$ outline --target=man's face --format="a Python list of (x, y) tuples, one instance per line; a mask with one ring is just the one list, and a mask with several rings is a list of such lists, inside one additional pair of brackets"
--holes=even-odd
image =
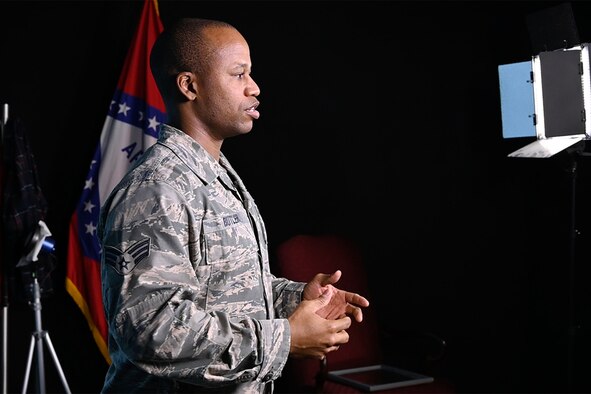
[(248, 44), (239, 32), (230, 28), (214, 28), (207, 32), (212, 44), (215, 49), (208, 59), (204, 74), (199, 77), (198, 95), (199, 99), (196, 103), (196, 110), (199, 117), (207, 127), (210, 134), (213, 138), (222, 140), (226, 138), (250, 132), (253, 126), (253, 121), (259, 117), (259, 113), (256, 109), (258, 102), (256, 98), (260, 92), (259, 87), (250, 76), (251, 70), (251, 62)]

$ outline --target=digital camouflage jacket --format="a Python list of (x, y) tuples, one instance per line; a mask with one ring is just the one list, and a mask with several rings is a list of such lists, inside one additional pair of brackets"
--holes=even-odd
[(220, 392), (259, 393), (272, 391), (273, 381), (279, 377), (288, 357), (290, 346), (290, 330), (287, 318), (300, 301), (304, 284), (276, 277), (270, 271), (265, 226), (255, 202), (224, 155), (217, 162), (194, 140), (178, 129), (163, 124), (157, 143), (151, 146), (115, 188), (101, 209), (98, 234), (102, 244), (102, 286), (104, 306), (109, 327), (109, 350), (112, 363), (108, 370), (103, 389), (104, 393), (163, 392)]

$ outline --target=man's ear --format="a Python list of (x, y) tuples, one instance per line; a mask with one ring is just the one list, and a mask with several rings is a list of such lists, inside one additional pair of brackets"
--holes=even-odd
[(176, 84), (179, 91), (186, 98), (191, 101), (195, 99), (197, 95), (197, 82), (194, 74), (190, 72), (182, 72), (177, 75), (176, 80)]

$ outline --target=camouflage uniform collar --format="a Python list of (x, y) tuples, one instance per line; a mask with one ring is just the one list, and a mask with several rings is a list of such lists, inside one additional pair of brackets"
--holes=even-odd
[(231, 167), (225, 156), (220, 151), (220, 164), (196, 141), (181, 130), (167, 124), (162, 124), (161, 127), (158, 142), (170, 148), (204, 183), (208, 184), (218, 178), (222, 172), (226, 172), (221, 167), (222, 164), (226, 169)]

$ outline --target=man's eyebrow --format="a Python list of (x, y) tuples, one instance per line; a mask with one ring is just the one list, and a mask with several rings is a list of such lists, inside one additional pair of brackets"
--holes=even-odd
[(246, 70), (251, 70), (251, 66), (247, 63), (235, 63), (232, 67), (232, 69), (238, 69), (238, 68)]

